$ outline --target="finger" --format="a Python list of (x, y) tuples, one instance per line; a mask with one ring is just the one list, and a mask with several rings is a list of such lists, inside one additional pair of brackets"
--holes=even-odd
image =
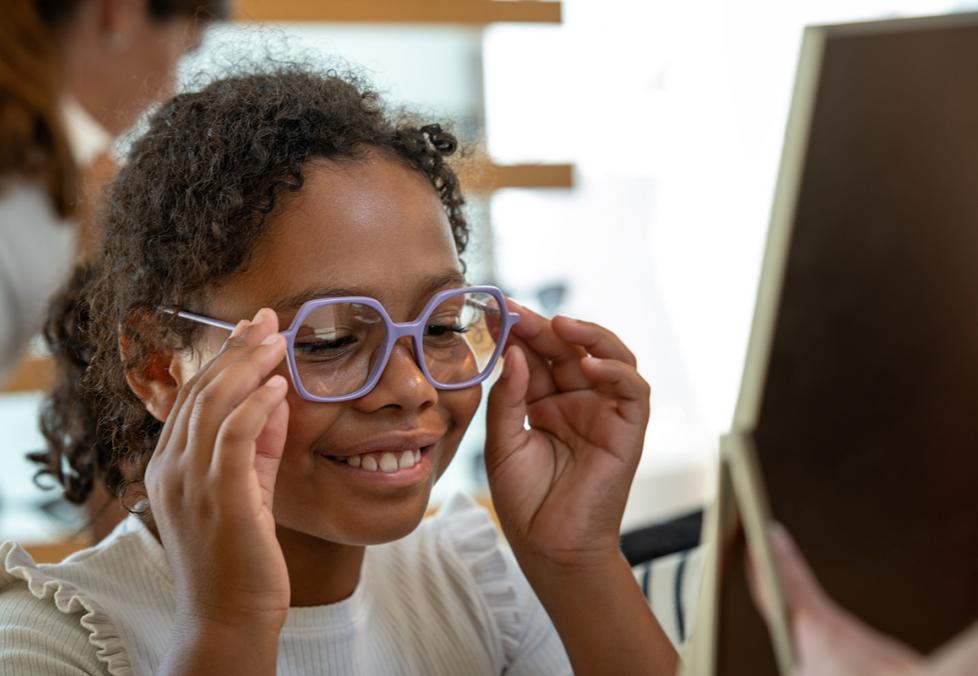
[(192, 389), (187, 402), (187, 439), (184, 452), (192, 455), (191, 463), (201, 469), (210, 464), (214, 448), (214, 438), (225, 417), (258, 386), (281, 361), (285, 353), (285, 340), (278, 332), (277, 316), (269, 310), (261, 310), (256, 316), (255, 323), (245, 329), (239, 336), (229, 340), (224, 352), (213, 363)]
[(277, 407), (273, 409), (255, 443), (255, 460), (254, 467), (264, 494), (269, 496), (268, 506), (272, 506), (270, 499), (273, 491), (281, 460), (287, 434), (290, 408), (284, 396)]
[[(187, 415), (181, 416), (180, 413), (194, 386), (206, 369), (214, 360), (212, 359), (186, 383), (178, 389), (177, 395), (165, 421), (157, 442), (157, 450), (153, 456), (165, 454), (171, 437), (178, 426), (177, 420), (185, 423)], [(234, 328), (225, 344), (240, 334), (251, 323), (246, 320), (241, 320)], [(178, 436), (185, 440), (185, 424), (184, 428)], [(181, 442), (177, 445), (181, 450), (185, 444)]]
[(749, 592), (757, 609), (766, 623), (770, 626), (774, 618), (772, 612), (772, 602), (768, 597), (758, 578), (758, 573), (754, 561), (748, 552), (744, 551), (745, 569)]
[(519, 347), (527, 364), (529, 376), (526, 398), (528, 403), (532, 403), (559, 390), (554, 382), (550, 364), (538, 354), (533, 351), (521, 338), (510, 335), (506, 345)]
[(198, 393), (193, 402), (188, 425), (188, 441), (186, 453), (194, 457), (189, 460), (196, 466), (203, 467), (210, 464), (214, 448), (214, 440), (226, 417), (259, 386), (281, 362), (285, 353), (284, 341), (277, 333), (269, 337), (272, 342), (265, 342), (247, 353), (246, 357), (227, 365), (211, 379), (208, 385)]
[(167, 424), (171, 425), (165, 438), (162, 434), (156, 448), (166, 454), (180, 455), (186, 449), (188, 434), (188, 425), (192, 412), (192, 402), (205, 383), (205, 378), (217, 365), (220, 358), (225, 354), (228, 344), (239, 337), (249, 329), (252, 323), (247, 320), (241, 320), (234, 328), (222, 347), (215, 356), (203, 364), (191, 378), (187, 380), (179, 390), (177, 398), (167, 419)]
[(526, 396), (530, 375), (524, 352), (517, 346), (512, 346), (505, 352), (503, 373), (490, 392), (487, 404), (487, 431), (485, 453), (486, 466), (489, 471), (503, 461), (512, 452), (521, 447), (526, 438), (525, 422), (527, 413), (527, 403)]
[(582, 346), (590, 355), (603, 359), (613, 359), (624, 363), (634, 368), (637, 364), (635, 356), (618, 336), (606, 328), (594, 323), (578, 320), (563, 316), (553, 318), (552, 324), (557, 336), (568, 342)]
[(769, 528), (770, 540), (781, 578), (788, 607), (795, 611), (807, 605), (823, 605), (828, 599), (796, 544), (786, 529), (780, 523), (774, 523)]
[(633, 367), (616, 360), (586, 357), (580, 361), (583, 371), (599, 390), (615, 398), (619, 415), (629, 424), (642, 425), (647, 423), (650, 405), (651, 388)]
[(528, 353), (534, 353), (540, 356), (544, 362), (549, 362), (549, 368), (552, 372), (553, 382), (560, 391), (568, 391), (590, 388), (590, 383), (580, 370), (579, 360), (587, 354), (581, 346), (572, 344), (557, 336), (552, 326), (551, 321), (511, 301), (511, 306), (520, 314), (520, 321), (513, 325), (511, 334), (521, 339), (528, 349)]
[(233, 331), (215, 356), (203, 365), (191, 380), (194, 384), (191, 395), (207, 386), (209, 380), (222, 370), (225, 365), (248, 357), (249, 350), (261, 345), (266, 338), (278, 332), (278, 315), (267, 308), (261, 308), (251, 321), (245, 321), (241, 330), (237, 332)]
[[(288, 410), (285, 400), (288, 384), (282, 375), (274, 375), (264, 384), (253, 391), (224, 419), (216, 436), (211, 470), (222, 480), (234, 483), (239, 482), (252, 471), (256, 472), (266, 506), (271, 509), (275, 483), (284, 447)], [(270, 434), (266, 429), (270, 424), (273, 428)], [(259, 455), (259, 438), (262, 442)]]

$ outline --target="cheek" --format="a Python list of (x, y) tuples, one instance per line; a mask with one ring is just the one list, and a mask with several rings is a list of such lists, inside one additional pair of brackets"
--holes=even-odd
[(443, 409), (449, 423), (449, 431), (444, 448), (444, 453), (439, 463), (438, 476), (442, 474), (450, 463), (457, 451), (459, 443), (467, 430), (479, 406), (482, 396), (482, 390), (481, 386), (464, 389), (466, 390), (440, 392), (439, 404)]
[(288, 379), (290, 387), (287, 397), (290, 412), (285, 452), (285, 460), (296, 459), (303, 456), (307, 458), (320, 440), (326, 438), (335, 427), (342, 414), (345, 404), (334, 404), (310, 402), (302, 398), (296, 391), (287, 372), (287, 368), (284, 363), (275, 371)]

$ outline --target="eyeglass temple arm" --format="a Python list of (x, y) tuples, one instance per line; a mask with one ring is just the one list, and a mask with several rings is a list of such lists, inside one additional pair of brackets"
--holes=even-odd
[(184, 311), (180, 311), (170, 308), (164, 308), (161, 310), (165, 313), (211, 326), (229, 331), (233, 331), (235, 325), (230, 323), (214, 319), (206, 316)]

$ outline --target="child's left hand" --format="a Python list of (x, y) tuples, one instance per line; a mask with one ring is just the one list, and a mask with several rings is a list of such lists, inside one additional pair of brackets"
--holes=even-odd
[(573, 569), (599, 566), (619, 557), (619, 530), (629, 488), (641, 455), (650, 406), (650, 387), (637, 372), (634, 356), (614, 333), (598, 325), (560, 317), (548, 320), (511, 302), (512, 309), (521, 315), (513, 329), (502, 376), (490, 391), (485, 458), (493, 502), (505, 534), (522, 565), (542, 565)]

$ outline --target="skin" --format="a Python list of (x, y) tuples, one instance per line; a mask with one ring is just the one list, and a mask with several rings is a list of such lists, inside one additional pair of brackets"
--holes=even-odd
[(150, 15), (147, 0), (85, 0), (61, 28), (62, 66), (66, 88), (99, 123), (115, 136), (130, 127), (146, 107), (173, 94), (176, 80), (176, 68), (181, 57), (199, 47), (205, 27), (191, 17), (176, 16), (160, 21)]
[[(796, 544), (784, 528), (777, 524), (771, 527), (770, 535), (785, 594), (797, 663), (793, 672), (797, 676), (965, 676), (978, 671), (978, 625), (973, 626), (961, 636), (929, 658), (924, 658), (909, 647), (867, 625), (833, 601), (823, 589)], [(770, 606), (752, 577), (751, 589), (757, 607), (771, 621)]]
[[(399, 343), (375, 390), (358, 400), (331, 404), (302, 401), (283, 377), (284, 340), (275, 332), (292, 317), (283, 299), (321, 295), (338, 288), (377, 297), (396, 321), (413, 320), (434, 291), (465, 285), (443, 207), (424, 176), (384, 156), (372, 153), (364, 161), (307, 165), (305, 186), (270, 217), (267, 231), (246, 267), (213, 292), (204, 313), (230, 321), (245, 317), (226, 344), (216, 330), (191, 354), (159, 354), (152, 360), (160, 366), (130, 373), (130, 386), (165, 427), (146, 474), (146, 486), (158, 534), (172, 568), (178, 593), (176, 628), (162, 673), (202, 674), (217, 668), (243, 674), (274, 674), (278, 637), (289, 606), (331, 603), (349, 597), (357, 583), (365, 545), (393, 540), (411, 532), (422, 519), (435, 478), (447, 467), (479, 403), (480, 390), (438, 391), (423, 378), (407, 342)], [(576, 673), (675, 673), (676, 658), (618, 550), (618, 531), (628, 487), (638, 462), (648, 415), (649, 387), (635, 370), (634, 357), (614, 334), (598, 326), (563, 318), (549, 321), (513, 304), (520, 317), (501, 378), (490, 393), (485, 457), (497, 513), (518, 560), (566, 645)], [(339, 468), (319, 454), (337, 454), (390, 431), (437, 436), (426, 455), (433, 468), (428, 480), (412, 488), (374, 492), (344, 481)], [(608, 619), (599, 626), (592, 621), (596, 613)]]

